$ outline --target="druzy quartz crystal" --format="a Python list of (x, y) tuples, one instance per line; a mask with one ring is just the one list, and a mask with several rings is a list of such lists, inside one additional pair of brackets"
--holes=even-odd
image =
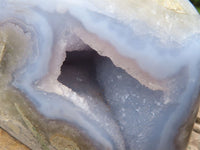
[(0, 127), (33, 150), (157, 150), (184, 150), (187, 145), (195, 119), (199, 103), (198, 99), (200, 79), (199, 67), (200, 59), (200, 18), (196, 10), (188, 0), (76, 0), (0, 0)]

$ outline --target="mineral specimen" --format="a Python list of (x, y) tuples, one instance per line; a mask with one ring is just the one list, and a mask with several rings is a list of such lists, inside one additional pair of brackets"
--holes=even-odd
[(30, 0), (0, 0), (0, 127), (7, 131), (16, 138), (33, 150), (63, 150), (67, 149), (72, 150), (169, 150), (185, 150), (195, 119), (198, 105), (199, 83), (200, 39), (199, 32), (200, 17), (197, 12), (187, 0), (149, 0), (143, 1), (135, 0)]

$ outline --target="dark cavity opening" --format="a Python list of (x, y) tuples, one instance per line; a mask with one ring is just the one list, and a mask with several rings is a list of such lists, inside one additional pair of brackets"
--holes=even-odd
[[(78, 94), (85, 97), (88, 102), (99, 105), (103, 101), (109, 109), (120, 128), (125, 140), (126, 145), (126, 149), (132, 149), (134, 148), (139, 149), (149, 147), (148, 143), (150, 143), (151, 149), (156, 149), (157, 144), (155, 139), (160, 139), (160, 133), (162, 133), (162, 130), (165, 125), (165, 121), (173, 112), (174, 108), (170, 107), (163, 111), (160, 107), (164, 107), (163, 102), (163, 91), (154, 91), (147, 88), (139, 83), (138, 81), (128, 74), (121, 68), (114, 65), (110, 58), (101, 56), (94, 50), (88, 50), (67, 52), (67, 56), (61, 68), (61, 74), (57, 80), (73, 90)], [(149, 140), (147, 144), (141, 146), (137, 141), (140, 139), (134, 135), (138, 135), (138, 133), (144, 133), (145, 138)], [(152, 126), (151, 130), (152, 134), (147, 133), (147, 134), (143, 132), (145, 128), (149, 128), (149, 124), (155, 124), (155, 122), (158, 122), (156, 126)], [(97, 110), (98, 106), (93, 108)]]
[(82, 96), (88, 96), (99, 99), (103, 100), (103, 91), (99, 85), (96, 76), (96, 66), (95, 59), (103, 59), (105, 58), (101, 56), (94, 50), (90, 49), (88, 50), (66, 52), (66, 59), (63, 64), (61, 68), (61, 74), (58, 78), (58, 81), (70, 88), (78, 94)]

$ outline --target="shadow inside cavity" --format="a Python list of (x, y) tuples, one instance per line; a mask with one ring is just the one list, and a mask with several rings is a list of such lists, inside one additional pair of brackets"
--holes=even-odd
[(96, 51), (92, 50), (81, 50), (83, 51), (78, 51), (66, 52), (66, 59), (63, 64), (61, 68), (61, 74), (58, 78), (58, 81), (70, 88), (78, 94), (82, 96), (88, 96), (103, 100), (103, 91), (99, 85), (96, 79), (96, 67), (95, 60), (97, 56), (101, 59), (105, 59), (103, 57), (99, 55)]
[[(90, 49), (87, 50), (67, 52), (67, 56), (61, 68), (61, 74), (58, 78), (58, 81), (70, 88), (74, 91), (79, 95), (83, 96), (87, 99), (90, 99), (89, 102), (98, 105), (98, 100), (102, 101), (107, 104), (111, 110), (113, 116), (120, 128), (126, 144), (126, 149), (145, 149), (148, 147), (152, 150), (156, 148), (157, 145), (156, 140), (160, 139), (161, 133), (164, 126), (165, 122), (173, 111), (169, 106), (169, 108), (163, 104), (163, 95), (162, 91), (153, 91), (140, 84), (138, 81), (128, 74), (122, 68), (116, 67), (108, 57), (104, 57), (99, 55), (95, 50)], [(97, 109), (99, 107), (94, 107)]]

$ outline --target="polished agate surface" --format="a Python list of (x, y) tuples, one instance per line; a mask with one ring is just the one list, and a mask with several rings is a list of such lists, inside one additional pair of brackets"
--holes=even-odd
[(186, 0), (149, 0), (143, 1), (137, 0), (35, 0), (0, 0), (0, 126), (6, 130), (13, 136), (32, 149), (39, 150), (47, 149), (52, 150), (72, 149), (80, 150), (182, 150), (186, 148), (195, 119), (198, 107), (199, 83), (200, 75), (199, 71), (200, 51), (200, 16), (190, 2)]

